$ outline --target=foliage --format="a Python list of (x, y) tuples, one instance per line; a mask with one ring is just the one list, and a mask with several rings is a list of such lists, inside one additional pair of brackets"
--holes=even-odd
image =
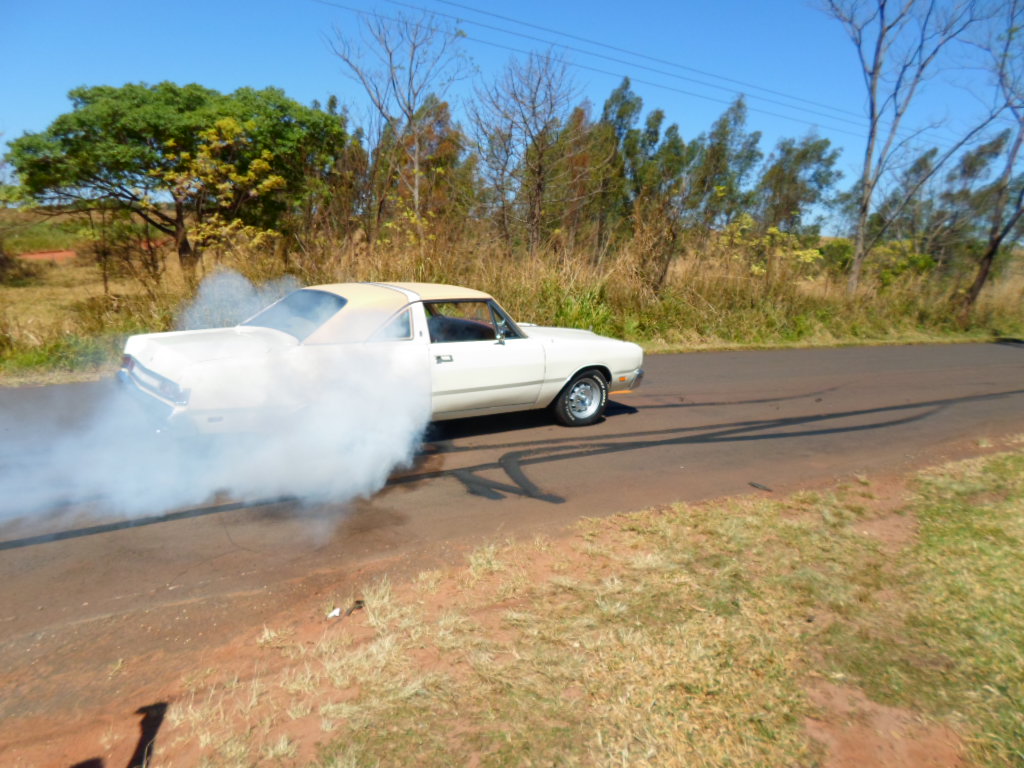
[(311, 163), (320, 164), (348, 140), (339, 117), (302, 107), (274, 88), (261, 91), (245, 88), (227, 96), (195, 84), (182, 86), (167, 82), (152, 86), (137, 84), (75, 88), (70, 94), (74, 110), (57, 118), (46, 131), (13, 140), (8, 158), (25, 188), (40, 204), (70, 206), (80, 210), (118, 207), (173, 239), (183, 270), (193, 272), (201, 256), (201, 243), (192, 243), (191, 226), (203, 223), (213, 210), (224, 220), (266, 227), (278, 222), (290, 205), (285, 189), (298, 198)]
[(846, 238), (835, 238), (824, 242), (819, 249), (822, 255), (824, 262), (831, 271), (838, 273), (844, 273), (848, 270), (853, 258), (854, 247), (852, 241)]
[(899, 277), (908, 273), (919, 274), (925, 274), (936, 267), (937, 261), (929, 255), (916, 250), (912, 241), (891, 241), (875, 249), (872, 266), (877, 272), (880, 285), (884, 287), (890, 285)]
[(842, 174), (834, 169), (840, 151), (832, 149), (827, 139), (808, 136), (799, 142), (788, 138), (780, 140), (774, 153), (769, 157), (757, 187), (757, 205), (762, 226), (779, 228), (792, 233), (812, 232), (816, 234), (820, 227), (811, 219), (811, 211), (822, 202)]
[(691, 220), (709, 230), (726, 226), (744, 212), (750, 211), (753, 203), (753, 193), (749, 185), (750, 179), (763, 155), (759, 148), (760, 131), (748, 132), (746, 128), (747, 110), (744, 99), (738, 98), (715, 123), (709, 133), (696, 139), (696, 150), (690, 173), (688, 198), (686, 204)]
[[(1012, 126), (982, 136), (948, 163), (938, 150), (925, 150), (876, 179), (877, 202), (863, 222), (864, 180), (839, 193), (838, 151), (821, 137), (782, 138), (766, 156), (740, 97), (705, 132), (686, 139), (660, 108), (649, 109), (626, 77), (598, 110), (577, 101), (567, 62), (550, 52), (512, 59), (500, 77), (477, 88), (464, 125), (456, 120), (443, 92), (461, 74), (456, 31), (442, 33), (412, 20), (375, 20), (367, 38), (385, 69), (372, 69), (342, 37), (335, 48), (375, 105), (380, 122), (347, 132), (348, 112), (332, 95), (324, 108), (300, 106), (275, 89), (242, 89), (227, 95), (193, 84), (98, 86), (72, 90), (72, 109), (43, 132), (16, 138), (7, 157), (21, 181), (21, 216), (29, 217), (28, 198), (42, 215), (69, 210), (80, 253), (98, 266), (106, 295), (119, 295), (118, 282), (130, 277), (157, 308), (190, 294), (204, 269), (232, 266), (256, 281), (290, 274), (308, 283), (358, 279), (426, 280), (469, 284), (492, 290), (523, 316), (661, 343), (758, 344), (889, 338), (899, 334), (950, 334), (954, 315), (966, 336), (1020, 328), (1019, 253), (1024, 178), (1013, 163), (1023, 135)], [(823, 213), (832, 204), (848, 212), (847, 238), (819, 239)], [(833, 287), (856, 270), (862, 290), (840, 300)], [(397, 91), (408, 65), (415, 92)], [(9, 255), (20, 233), (1, 233)], [(1001, 282), (978, 297), (990, 271)], [(1011, 34), (1005, 41), (1009, 53), (1019, 41)]]

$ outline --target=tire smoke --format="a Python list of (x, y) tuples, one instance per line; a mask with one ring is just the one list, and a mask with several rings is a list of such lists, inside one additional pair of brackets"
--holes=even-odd
[[(267, 404), (259, 432), (183, 439), (159, 434), (135, 401), (112, 385), (87, 416), (62, 425), (54, 413), (7, 415), (0, 399), (0, 415), (8, 426), (0, 430), (0, 523), (79, 515), (107, 518), (153, 515), (219, 500), (252, 501), (287, 496), (310, 502), (344, 502), (378, 492), (394, 469), (411, 464), (430, 419), (430, 371), (421, 346), (397, 341), (307, 348), (301, 345), (244, 363), (244, 374), (228, 372), (215, 384)], [(294, 286), (279, 284), (260, 291), (236, 274), (222, 273), (204, 282), (194, 303), (182, 312), (180, 326), (187, 329), (211, 322), (236, 324)], [(74, 413), (76, 404), (67, 402), (81, 384), (60, 387), (60, 405)]]

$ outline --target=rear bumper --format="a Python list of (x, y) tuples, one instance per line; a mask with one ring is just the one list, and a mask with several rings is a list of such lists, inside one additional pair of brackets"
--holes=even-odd
[(138, 384), (127, 370), (122, 369), (117, 372), (117, 379), (120, 385), (120, 390), (138, 406), (147, 421), (156, 432), (186, 435), (192, 434), (196, 431), (185, 425), (184, 420), (180, 416), (179, 409), (173, 404), (160, 398)]
[(297, 410), (267, 407), (259, 408), (234, 408), (225, 406), (207, 409), (197, 408), (194, 402), (189, 404), (174, 403), (160, 396), (124, 368), (116, 373), (121, 389), (130, 400), (134, 401), (142, 412), (145, 420), (156, 432), (176, 438), (188, 438), (203, 435), (242, 434), (263, 434), (288, 424)]

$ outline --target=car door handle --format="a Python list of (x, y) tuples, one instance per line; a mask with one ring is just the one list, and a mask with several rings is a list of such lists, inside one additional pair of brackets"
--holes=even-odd
[(436, 355), (435, 358), (436, 362), (440, 364), (441, 363), (453, 362), (453, 359), (451, 355)]

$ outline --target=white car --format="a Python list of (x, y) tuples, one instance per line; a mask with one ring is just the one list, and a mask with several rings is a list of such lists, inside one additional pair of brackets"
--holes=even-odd
[(241, 432), (259, 429), (270, 414), (287, 418), (324, 390), (346, 396), (346, 381), (381, 387), (398, 385), (411, 397), (429, 392), (429, 419), (440, 420), (551, 407), (557, 421), (570, 426), (594, 424), (604, 416), (609, 391), (632, 390), (641, 383), (643, 351), (638, 345), (579, 330), (516, 324), (491, 296), (479, 291), (448, 285), (417, 283), (345, 283), (309, 287), (294, 291), (236, 327), (138, 335), (127, 339), (119, 379), (153, 412), (163, 429), (186, 434)]

